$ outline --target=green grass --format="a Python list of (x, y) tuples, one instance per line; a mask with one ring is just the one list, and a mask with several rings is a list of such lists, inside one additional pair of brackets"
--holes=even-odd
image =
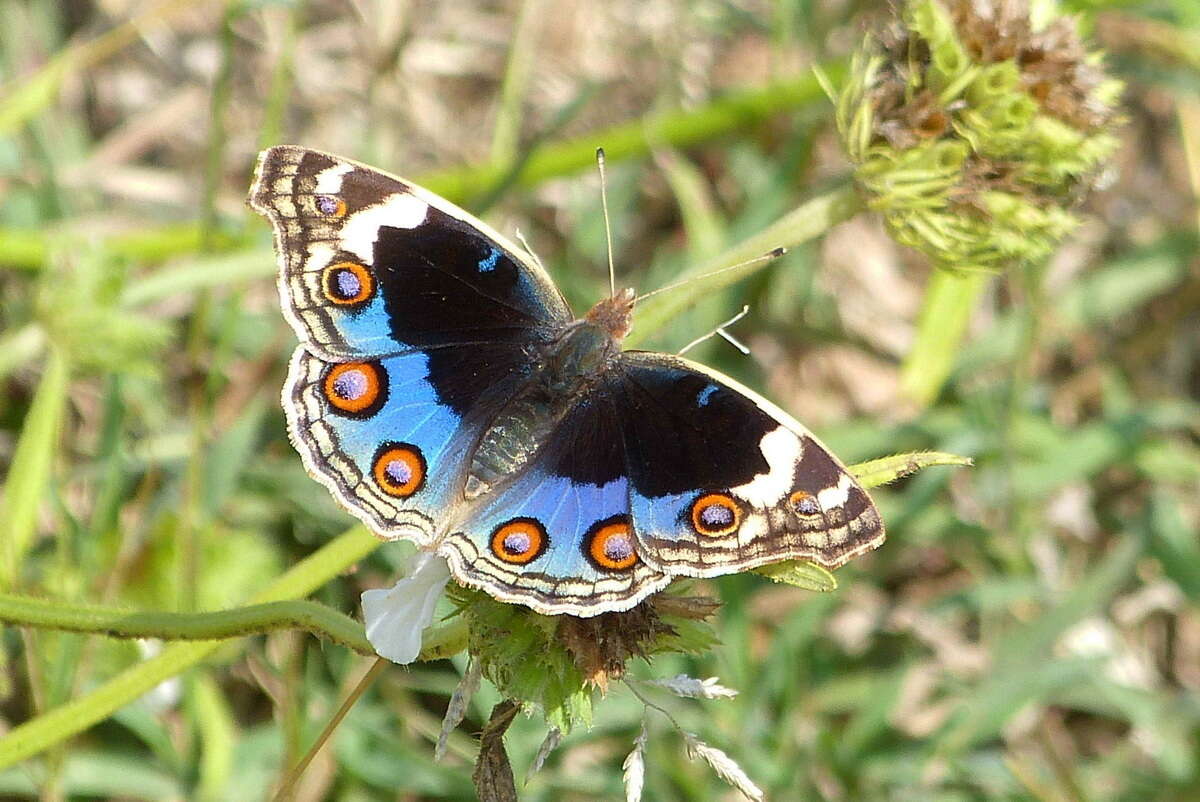
[[(1109, 184), (1081, 208), (1088, 222), (1037, 281), (1014, 271), (988, 279), (945, 383), (926, 408), (904, 400), (902, 370), (929, 269), (914, 255), (891, 244), (848, 187), (830, 107), (807, 64), (819, 63), (834, 80), (867, 18), (884, 10), (782, 0), (773, 4), (707, 3), (651, 19), (628, 2), (582, 21), (536, 1), (488, 11), (384, 11), (363, 21), (342, 3), (151, 4), (138, 21), (106, 16), (107, 5), (0, 0), (0, 798), (266, 800), (308, 750), (372, 661), (360, 649), (358, 593), (392, 582), (412, 548), (377, 544), (306, 475), (286, 436), (277, 397), (295, 339), (278, 310), (268, 230), (242, 204), (255, 150), (277, 140), (341, 152), (427, 183), (506, 231), (521, 228), (578, 310), (606, 292), (606, 256), (592, 152), (603, 145), (608, 158), (619, 279), (643, 292), (787, 245), (784, 258), (656, 296), (634, 320), (638, 346), (675, 350), (749, 303), (752, 314), (734, 328), (754, 356), (745, 359), (717, 339), (693, 353), (796, 414), (848, 463), (924, 449), (970, 455), (974, 468), (933, 467), (874, 492), (890, 532), (880, 550), (837, 572), (837, 591), (819, 594), (745, 574), (696, 585), (725, 603), (715, 623), (723, 643), (702, 657), (662, 656), (632, 672), (642, 678), (718, 676), (736, 699), (684, 700), (648, 692), (683, 728), (734, 757), (771, 800), (1187, 800), (1200, 796), (1200, 17), (1188, 0), (1065, 2), (1110, 51), (1109, 71), (1128, 82), (1121, 152)], [(408, 669), (384, 667), (310, 764), (296, 788), (302, 800), (474, 799), (471, 770), (489, 711), (502, 700), (485, 680), (440, 764), (432, 760), (445, 705), (467, 666), (453, 619), (438, 630), (429, 659)], [(642, 702), (619, 684), (523, 786), (525, 772), (547, 732), (539, 717), (517, 717), (505, 740), (523, 800), (621, 799), (621, 763), (642, 726)], [(717, 800), (730, 792), (657, 712), (650, 714), (645, 800)], [(71, 629), (222, 639), (139, 643)]]

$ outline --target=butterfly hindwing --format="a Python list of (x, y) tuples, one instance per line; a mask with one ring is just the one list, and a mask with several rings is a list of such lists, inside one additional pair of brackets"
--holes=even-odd
[(453, 573), (468, 584), (483, 588), (498, 599), (525, 604), (545, 614), (570, 614), (583, 617), (630, 608), (646, 596), (664, 587), (671, 578), (649, 566), (638, 557), (631, 525), (627, 487), (624, 478), (602, 485), (579, 483), (537, 467), (523, 474), (514, 484), (500, 492), (443, 541), (440, 551), (449, 560)]
[(439, 536), (464, 501), (462, 489), (472, 451), (479, 434), (525, 376), (527, 367), (509, 345), (501, 343), (481, 346), (436, 348), (362, 360), (329, 362), (299, 346), (294, 356), (282, 397), (291, 437), (310, 472), (332, 491), (337, 499), (382, 538), (405, 537), (426, 545)]
[(670, 577), (641, 561), (632, 528), (624, 439), (608, 388), (602, 383), (575, 403), (537, 453), (530, 467), (507, 485), (499, 488), (442, 542), (440, 550), (448, 558), (457, 577), (504, 600), (520, 602), (546, 614), (565, 613), (582, 616), (627, 609), (670, 582)]
[(621, 405), (628, 451), (632, 517), (640, 553), (646, 562), (668, 574), (705, 577), (732, 573), (788, 559), (807, 559), (832, 568), (880, 544), (885, 536), (882, 522), (866, 491), (813, 435), (783, 411), (728, 378), (680, 358), (659, 354), (624, 352), (620, 369)]
[(380, 356), (414, 348), (483, 342), (522, 343), (542, 330), (570, 320), (569, 309), (547, 275), (498, 233), (448, 202), (401, 179), (339, 157), (292, 146), (276, 146), (261, 154), (250, 196), (250, 205), (272, 221), (280, 265), (279, 286), (285, 314), (309, 350), (330, 360)]
[(300, 347), (294, 355), (283, 398), (291, 437), (310, 472), (331, 490), (335, 498), (382, 537), (407, 537), (419, 543), (429, 543), (436, 535), (436, 524), (443, 510), (454, 508), (465, 448), (472, 432), (450, 406), (440, 402), (430, 381), (427, 355), (417, 352), (357, 362), (327, 362)]
[(680, 358), (627, 351), (591, 390), (579, 398), (538, 452), (530, 468), (509, 485), (497, 489), (487, 505), (473, 511), (441, 544), (457, 577), (504, 600), (522, 602), (542, 612), (587, 616), (631, 607), (678, 576), (713, 577), (790, 559), (808, 559), (832, 568), (882, 543), (884, 532), (877, 511), (864, 490), (815, 437), (785, 413), (729, 379)]

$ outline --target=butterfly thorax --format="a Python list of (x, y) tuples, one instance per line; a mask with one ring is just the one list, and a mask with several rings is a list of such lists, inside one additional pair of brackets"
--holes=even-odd
[(526, 466), (562, 419), (601, 378), (620, 351), (620, 341), (628, 334), (633, 292), (628, 290), (600, 302), (582, 318), (566, 326), (551, 340), (537, 349), (533, 368), (512, 398), (487, 427), (474, 452), (464, 492), (468, 499), (476, 498), (516, 475)]

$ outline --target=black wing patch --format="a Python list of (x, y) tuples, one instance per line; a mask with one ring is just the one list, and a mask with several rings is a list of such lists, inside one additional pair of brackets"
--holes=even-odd
[(770, 467), (757, 446), (761, 438), (780, 424), (757, 408), (749, 400), (708, 376), (661, 362), (642, 364), (630, 353), (616, 371), (622, 396), (621, 405), (632, 480), (637, 493), (652, 499), (711, 487), (733, 487), (749, 481)]
[(390, 330), (395, 340), (419, 347), (478, 342), (525, 342), (538, 337), (536, 331), (542, 327), (556, 328), (570, 318), (556, 314), (558, 307), (511, 256), (465, 223), (431, 207), (422, 225), (413, 229), (381, 227), (374, 248), (374, 263), (379, 274)]

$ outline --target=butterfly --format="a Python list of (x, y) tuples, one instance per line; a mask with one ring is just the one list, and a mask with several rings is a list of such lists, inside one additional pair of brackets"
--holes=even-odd
[(419, 186), (352, 161), (295, 146), (275, 146), (260, 154), (249, 203), (273, 224), (283, 312), (300, 339), (282, 396), (291, 438), (307, 469), (343, 506), (383, 539), (404, 538), (445, 557), (456, 581), (543, 613), (587, 617), (631, 608), (678, 577), (713, 577), (795, 558), (835, 567), (883, 542), (884, 528), (875, 505), (854, 477), (808, 430), (778, 407), (723, 375), (674, 355), (621, 349), (630, 328), (635, 296), (631, 290), (614, 293), (577, 318), (542, 266), (487, 225)]

